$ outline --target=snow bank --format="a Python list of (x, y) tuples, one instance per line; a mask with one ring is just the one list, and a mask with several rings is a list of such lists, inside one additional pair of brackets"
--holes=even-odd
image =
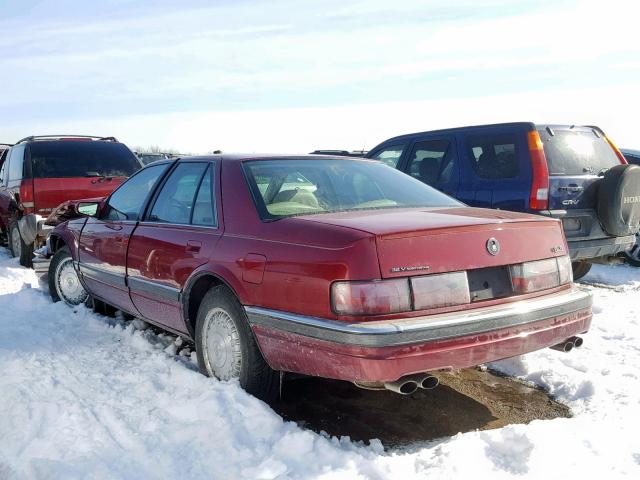
[(157, 335), (120, 320), (96, 316), (84, 308), (73, 309), (50, 302), (46, 288), (39, 286), (33, 272), (23, 269), (0, 248), (0, 478), (68, 479), (219, 478), (285, 479), (316, 478), (328, 479), (439, 478), (535, 478), (640, 476), (640, 442), (638, 438), (640, 390), (640, 327), (635, 313), (640, 294), (627, 280), (615, 280), (620, 268), (599, 268), (593, 273), (626, 289), (622, 292), (604, 288), (595, 289), (597, 312), (593, 328), (582, 349), (566, 354), (549, 350), (494, 364), (490, 366), (544, 386), (573, 408), (576, 417), (517, 425), (486, 432), (474, 432), (386, 453), (378, 441), (365, 445), (319, 435), (284, 421), (263, 403), (245, 394), (235, 383), (224, 383), (198, 375), (188, 353), (169, 336)]

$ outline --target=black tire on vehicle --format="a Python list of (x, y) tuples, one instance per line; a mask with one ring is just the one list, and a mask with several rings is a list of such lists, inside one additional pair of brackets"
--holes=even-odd
[(635, 267), (640, 267), (640, 237), (638, 234), (636, 237), (636, 242), (633, 247), (624, 253), (625, 259), (628, 264)]
[(27, 268), (33, 268), (34, 243), (27, 244), (20, 238), (21, 244), (20, 265), (21, 265)]
[(17, 223), (16, 221), (10, 221), (7, 236), (8, 243), (8, 247), (12, 257), (20, 257), (21, 255), (22, 242), (20, 236)]
[(624, 236), (636, 234), (640, 226), (640, 166), (634, 165), (618, 165), (606, 171), (603, 178), (598, 187), (597, 212), (601, 225), (608, 234), (614, 236)]
[(54, 255), (49, 266), (48, 277), (49, 289), (51, 297), (54, 302), (63, 301), (69, 305), (74, 306), (80, 305), (87, 300), (88, 294), (82, 285), (77, 275), (69, 249), (65, 246), (57, 251)]
[(203, 299), (198, 311), (195, 336), (199, 369), (202, 374), (224, 380), (238, 378), (242, 388), (252, 395), (265, 401), (275, 400), (279, 392), (279, 374), (268, 366), (261, 354), (250, 327), (243, 308), (233, 293), (226, 286), (218, 286), (209, 290)]
[(91, 307), (95, 313), (105, 316), (110, 317), (114, 317), (116, 313), (117, 309), (115, 307), (92, 296), (90, 296), (87, 302), (87, 306)]
[(584, 261), (578, 261), (576, 262), (572, 262), (573, 278), (577, 280), (583, 277), (590, 271), (592, 264), (588, 262)]

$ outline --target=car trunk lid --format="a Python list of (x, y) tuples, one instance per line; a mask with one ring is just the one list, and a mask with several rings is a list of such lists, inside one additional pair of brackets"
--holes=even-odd
[(375, 235), (382, 278), (419, 275), (502, 266), (566, 254), (566, 244), (558, 221), (536, 216), (511, 212), (463, 207), (451, 208), (422, 208), (348, 212), (301, 217), (307, 220), (355, 228)]

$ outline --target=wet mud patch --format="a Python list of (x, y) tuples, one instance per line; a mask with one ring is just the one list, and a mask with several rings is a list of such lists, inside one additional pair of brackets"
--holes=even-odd
[(303, 378), (285, 382), (282, 398), (271, 404), (272, 408), (286, 420), (297, 422), (302, 427), (336, 436), (349, 436), (352, 440), (365, 441), (376, 438), (386, 447), (398, 447), (454, 435), (460, 432), (498, 428), (510, 424), (525, 424), (537, 419), (549, 419), (572, 416), (568, 407), (550, 398), (544, 391), (530, 386), (518, 380), (475, 368), (439, 374), (440, 386), (431, 390), (420, 390), (407, 397), (387, 391), (373, 391), (363, 390), (348, 382), (314, 378)]

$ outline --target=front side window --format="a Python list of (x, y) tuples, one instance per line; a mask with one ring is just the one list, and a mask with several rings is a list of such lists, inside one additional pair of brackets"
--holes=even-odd
[(138, 220), (145, 202), (149, 194), (152, 190), (159, 179), (167, 168), (169, 164), (161, 164), (148, 167), (132, 177), (120, 186), (110, 197), (102, 218), (107, 220), (118, 221), (123, 221), (125, 220), (134, 221)]
[(244, 162), (243, 166), (258, 209), (263, 220), (271, 220), (288, 216), (371, 209), (460, 206), (461, 203), (434, 189), (396, 170), (378, 162), (355, 160), (293, 159), (291, 160), (265, 160)]
[(519, 169), (517, 150), (517, 139), (515, 134), (505, 134), (495, 135), (490, 134), (473, 136), (469, 138), (469, 146), (474, 169), (479, 178), (492, 179), (513, 178), (518, 175)]
[(178, 224), (189, 224), (197, 191), (201, 184), (205, 171), (208, 167), (208, 163), (180, 163), (171, 174), (166, 182), (162, 187), (149, 216), (149, 220), (155, 222)]
[(392, 168), (396, 168), (399, 160), (403, 152), (405, 145), (397, 145), (386, 147), (371, 157), (373, 159), (381, 161)]
[(454, 166), (451, 149), (451, 142), (443, 139), (441, 140), (433, 140), (416, 143), (411, 156), (408, 173), (415, 178), (430, 185), (449, 182), (452, 176)]

